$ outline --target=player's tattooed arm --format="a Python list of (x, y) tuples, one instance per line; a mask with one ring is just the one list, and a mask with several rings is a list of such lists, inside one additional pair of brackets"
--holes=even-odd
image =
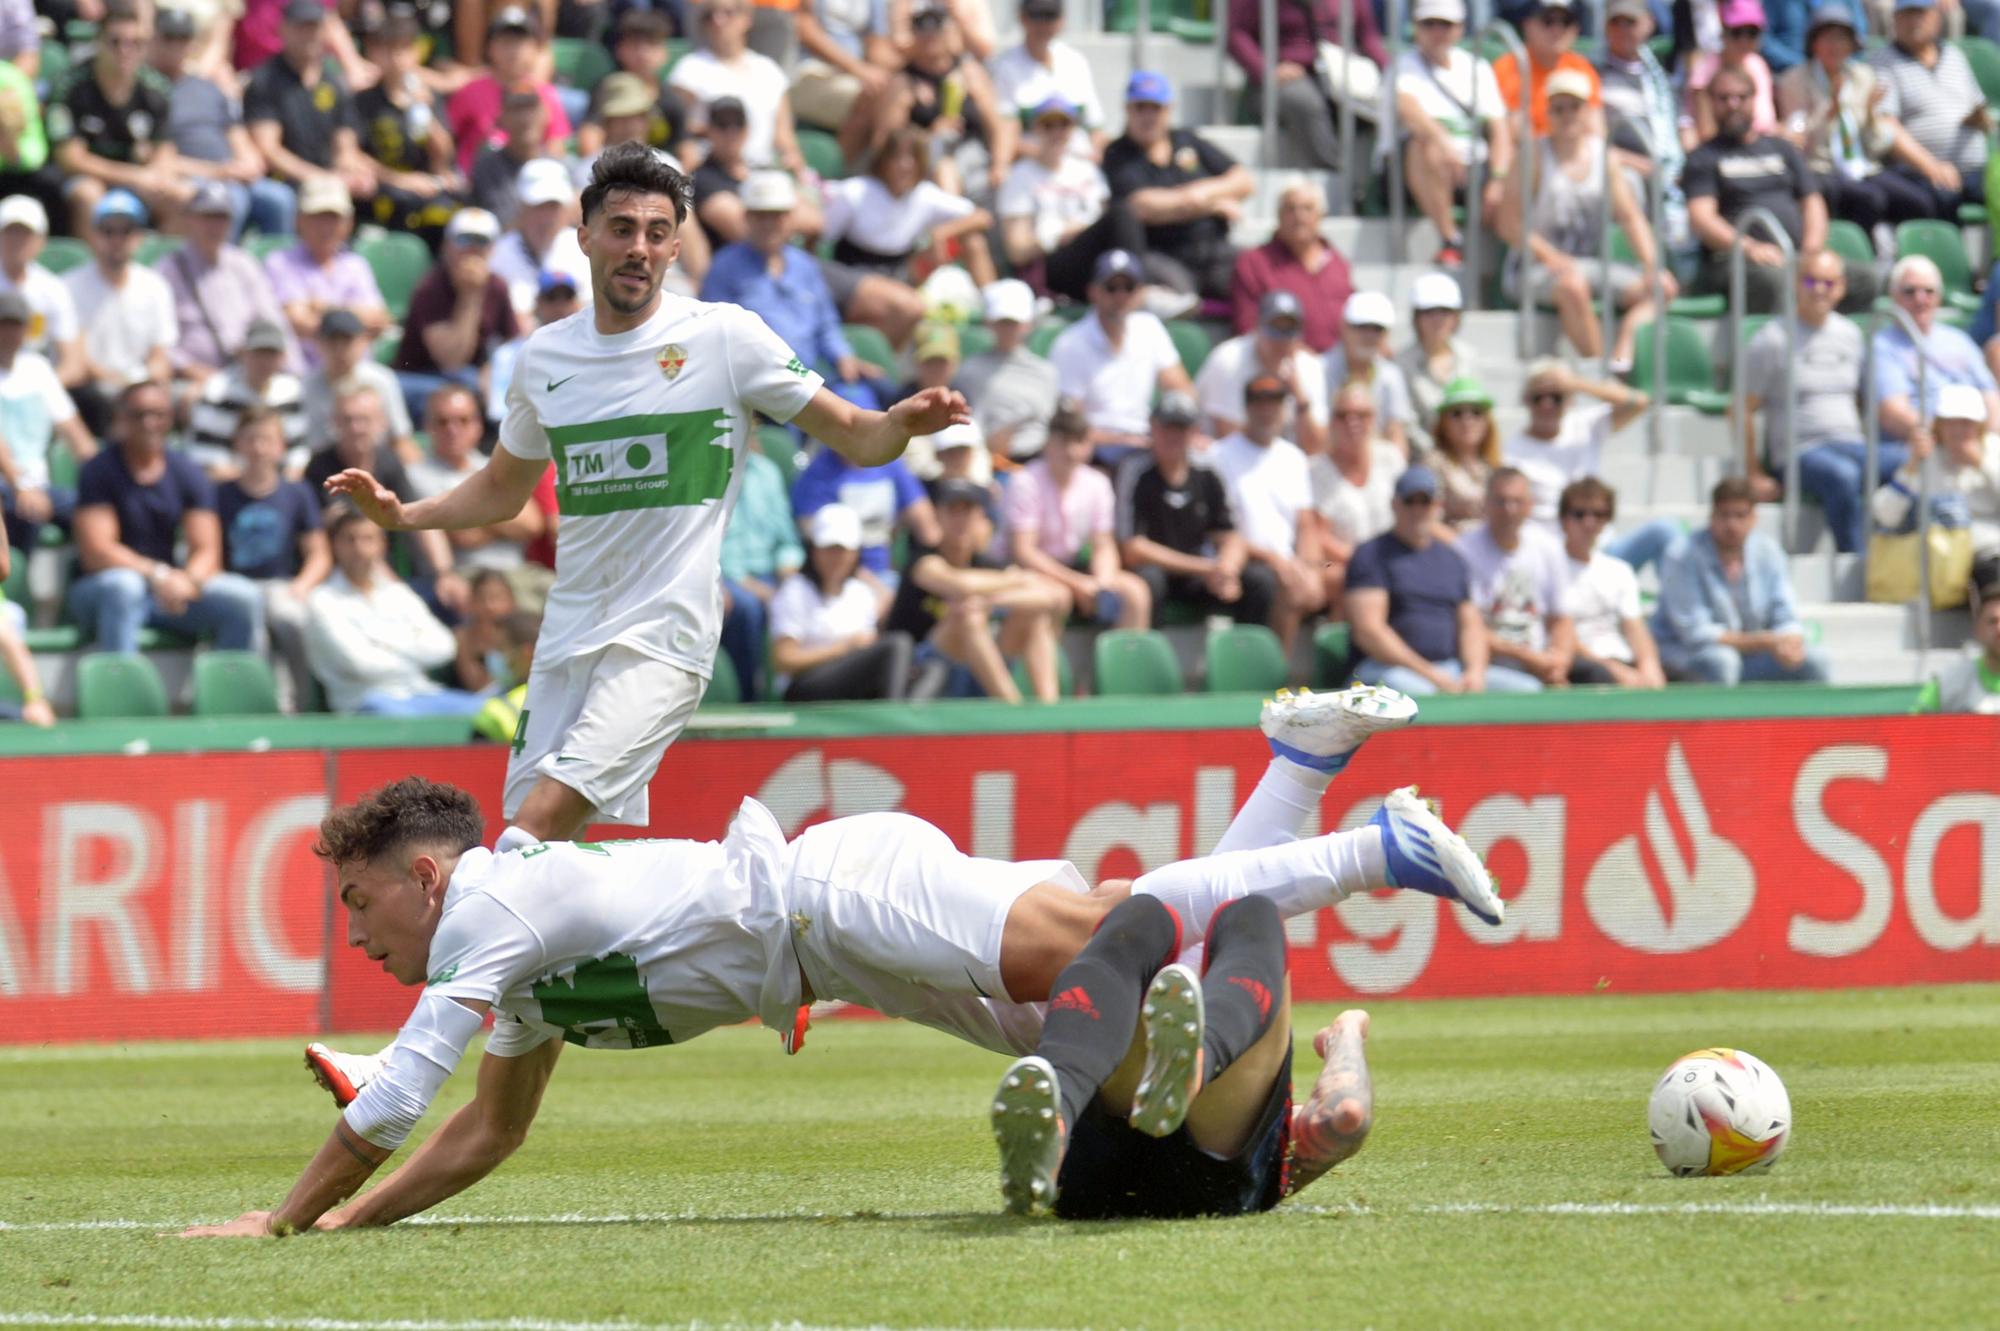
[(1295, 1110), (1292, 1124), (1293, 1160), (1287, 1187), (1288, 1194), (1298, 1192), (1360, 1150), (1372, 1123), (1372, 1089), (1365, 1053), (1368, 1013), (1357, 1009), (1343, 1012), (1315, 1037), (1315, 1049), (1326, 1061), (1306, 1103)]

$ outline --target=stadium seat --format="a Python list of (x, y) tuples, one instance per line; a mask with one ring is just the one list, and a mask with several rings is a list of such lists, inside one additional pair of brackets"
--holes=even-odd
[(1094, 642), (1094, 668), (1096, 693), (1101, 696), (1173, 695), (1182, 692), (1184, 687), (1180, 669), (1171, 645), (1164, 635), (1152, 630), (1106, 630)]
[(2000, 105), (2000, 44), (1977, 36), (1965, 36), (1950, 42), (1962, 51), (1989, 106)]
[(47, 239), (38, 261), (51, 272), (60, 275), (91, 262), (92, 256), (87, 244), (81, 240), (65, 236), (55, 236)]
[(239, 716), (280, 714), (275, 677), (269, 661), (259, 652), (211, 650), (197, 653), (193, 664), (194, 714), (198, 716)]
[(842, 330), (856, 356), (881, 368), (893, 384), (897, 380), (899, 373), (896, 355), (887, 338), (882, 332), (870, 325), (843, 324)]
[(78, 659), (76, 674), (77, 715), (82, 719), (166, 716), (169, 710), (164, 684), (152, 661), (140, 653), (86, 653)]
[(355, 236), (353, 248), (368, 262), (391, 315), (400, 322), (407, 314), (411, 293), (433, 264), (433, 255), (421, 239), (407, 233), (371, 232)]
[(279, 233), (274, 235), (258, 232), (246, 236), (242, 245), (250, 254), (261, 262), (274, 253), (292, 247), (298, 243), (295, 235)]
[(765, 455), (778, 465), (788, 487), (809, 462), (809, 454), (792, 431), (782, 426), (766, 423), (758, 426), (758, 439)]
[(1973, 291), (1972, 272), (1963, 237), (1956, 224), (1934, 220), (1918, 220), (1900, 223), (1895, 230), (1898, 258), (1919, 255), (1930, 259), (1940, 270), (1948, 302), (1954, 306), (1976, 310), (1980, 301)]
[(1327, 622), (1314, 631), (1311, 684), (1315, 689), (1340, 689), (1348, 687), (1351, 682), (1353, 659), (1350, 626), (1343, 622)]
[(1266, 626), (1253, 624), (1237, 624), (1208, 635), (1206, 642), (1205, 688), (1207, 692), (1269, 692), (1286, 684), (1289, 672), (1283, 649), (1276, 634)]
[(1830, 219), (1825, 247), (1850, 263), (1872, 267), (1876, 261), (1873, 244), (1868, 234), (1859, 224), (1847, 219)]
[(990, 350), (994, 341), (992, 334), (984, 324), (972, 323), (959, 327), (961, 354), (962, 361)]
[[(1072, 697), (1075, 691), (1072, 664), (1068, 653), (1059, 647), (1056, 652), (1058, 671), (1059, 696)], [(1034, 697), (1028, 677), (1025, 661), (1018, 659), (1012, 665), (1010, 673), (1017, 687), (1025, 699)]]
[(831, 134), (819, 129), (801, 126), (796, 132), (801, 153), (810, 169), (825, 180), (837, 180), (848, 176), (847, 166), (837, 139)]
[(614, 71), (615, 65), (610, 52), (601, 42), (580, 38), (555, 37), (551, 43), (551, 53), (557, 82), (575, 88), (589, 90), (604, 76)]
[(24, 612), (30, 611), (28, 556), (26, 552), (17, 550), (12, 552), (9, 568), (4, 584), (0, 584), (0, 598), (20, 606)]
[(726, 652), (718, 652), (715, 657), (710, 683), (702, 698), (702, 704), (730, 705), (743, 702), (741, 685), (732, 662)]
[(135, 251), (134, 261), (144, 266), (156, 268), (184, 244), (184, 237), (161, 233), (151, 233), (141, 240)]
[(1190, 377), (1198, 375), (1211, 349), (1211, 340), (1208, 333), (1194, 321), (1177, 319), (1167, 321), (1166, 327), (1181, 360)]
[[(1701, 332), (1692, 322), (1670, 318), (1666, 321), (1667, 353), (1666, 401), (1673, 404), (1693, 406), (1706, 414), (1721, 415), (1729, 409), (1730, 395), (1715, 388), (1709, 350)], [(1650, 394), (1657, 391), (1652, 383), (1653, 363), (1653, 340), (1659, 325), (1657, 321), (1649, 321), (1637, 330), (1632, 381), (1634, 386)]]
[(1049, 322), (1035, 327), (1029, 335), (1026, 344), (1028, 349), (1036, 355), (1047, 358), (1054, 342), (1067, 327), (1067, 323)]
[(375, 348), (375, 360), (384, 365), (393, 365), (399, 352), (402, 338), (400, 333), (392, 332), (378, 339)]

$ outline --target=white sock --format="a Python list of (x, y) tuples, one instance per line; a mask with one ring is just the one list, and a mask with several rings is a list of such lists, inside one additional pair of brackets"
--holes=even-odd
[(1131, 890), (1155, 896), (1179, 914), (1183, 928), (1182, 947), (1190, 947), (1203, 939), (1214, 915), (1229, 902), (1252, 895), (1271, 899), (1285, 919), (1332, 905), (1355, 893), (1387, 886), (1385, 857), (1378, 828), (1367, 827), (1262, 848), (1227, 852), (1169, 865), (1139, 877)]
[(1285, 844), (1296, 840), (1319, 805), (1333, 775), (1311, 769), (1283, 757), (1274, 757), (1260, 780), (1213, 849), (1216, 854)]

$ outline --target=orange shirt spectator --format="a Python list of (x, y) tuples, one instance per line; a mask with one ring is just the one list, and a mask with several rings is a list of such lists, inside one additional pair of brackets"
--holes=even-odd
[[(1575, 70), (1587, 78), (1591, 86), (1590, 105), (1601, 109), (1603, 104), (1601, 82), (1595, 69), (1588, 60), (1572, 51), (1564, 51), (1553, 64), (1543, 68), (1530, 59), (1530, 118), (1534, 134), (1541, 138), (1548, 134), (1548, 115), (1545, 89), (1548, 78), (1559, 69)], [(1521, 104), (1520, 75), (1516, 59), (1510, 51), (1494, 62), (1494, 74), (1501, 93), (1510, 110), (1518, 111)]]

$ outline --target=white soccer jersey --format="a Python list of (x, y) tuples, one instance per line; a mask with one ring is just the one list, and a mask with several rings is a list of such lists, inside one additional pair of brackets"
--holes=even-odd
[(530, 335), (516, 362), (499, 440), (517, 457), (555, 459), (562, 547), (537, 649), (537, 662), (568, 659), (620, 643), (708, 678), (723, 618), (718, 556), (756, 412), (789, 423), (823, 383), (758, 317), (743, 308), (663, 294), (655, 317), (630, 333), (598, 334), (590, 308)]
[(787, 849), (779, 827), (763, 806), (747, 800), (724, 841), (625, 840), (602, 843), (547, 843), (500, 855), (479, 848), (464, 853), (453, 874), (429, 954), (427, 994), (492, 1003), (497, 1021), (487, 1051), (500, 1056), (518, 1056), (554, 1037), (596, 1048), (639, 1048), (684, 1042), (715, 1027), (759, 1017), (776, 1029), (789, 1030), (800, 998), (799, 965), (789, 944), (783, 895)]

